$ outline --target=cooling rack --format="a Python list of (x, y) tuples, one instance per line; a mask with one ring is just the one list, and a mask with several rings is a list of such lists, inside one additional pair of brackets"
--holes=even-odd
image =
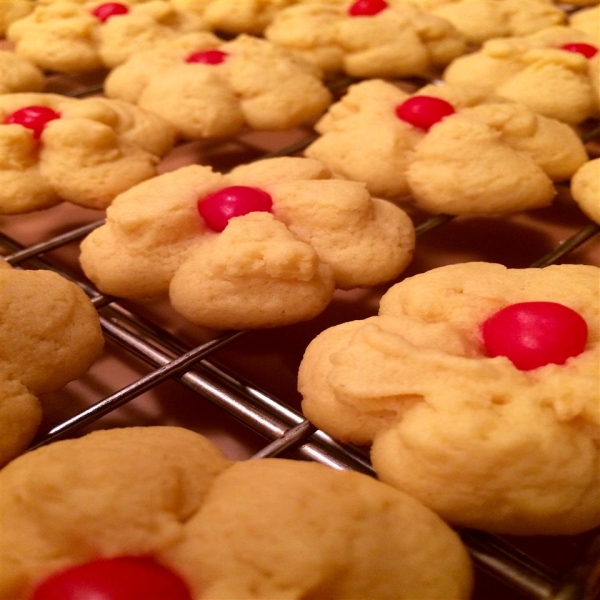
[[(76, 283), (87, 293), (98, 311), (106, 341), (105, 355), (88, 374), (68, 386), (57, 398), (44, 399), (49, 408), (41, 433), (32, 443), (32, 449), (61, 438), (81, 435), (93, 429), (129, 425), (176, 424), (199, 431), (220, 445), (231, 458), (244, 459), (280, 456), (323, 463), (335, 469), (351, 469), (373, 476), (367, 452), (361, 448), (339, 443), (306, 421), (300, 411), (295, 376), (304, 348), (320, 331), (338, 323), (375, 314), (384, 287), (368, 290), (338, 291), (326, 312), (309, 323), (261, 331), (213, 332), (187, 324), (162, 301), (140, 302), (122, 301), (102, 294), (86, 279), (78, 265), (78, 244), (85, 235), (103, 223), (102, 212), (65, 204), (29, 215), (0, 217), (0, 255), (15, 267), (26, 269), (50, 269)], [(402, 278), (444, 264), (477, 260), (502, 263), (511, 268), (536, 267), (562, 262), (600, 265), (600, 226), (588, 220), (570, 199), (567, 186), (559, 186), (557, 199), (550, 208), (504, 217), (454, 217), (423, 214), (408, 203), (405, 208), (417, 226), (417, 250), (413, 261)], [(469, 530), (459, 531), (473, 558), (477, 573), (474, 600), (600, 600), (600, 532), (561, 538), (506, 538)], [(191, 162), (199, 162), (223, 171), (243, 162), (299, 153), (315, 135), (309, 128), (280, 133), (247, 132), (230, 142), (210, 145), (182, 144), (161, 165), (163, 172)], [(101, 73), (77, 79), (51, 78), (49, 90), (79, 97), (101, 91)], [(584, 135), (589, 141), (595, 139), (597, 124), (591, 124)], [(338, 94), (350, 82), (336, 83)], [(590, 154), (599, 154), (594, 142), (590, 142)]]
[[(180, 335), (169, 324), (176, 316), (168, 314), (165, 323), (164, 307), (132, 305), (101, 294), (83, 276), (76, 263), (77, 246), (82, 237), (103, 222), (95, 212), (62, 205), (58, 227), (55, 216), (48, 228), (41, 226), (49, 215), (9, 217), (0, 219), (0, 254), (16, 267), (50, 269), (75, 282), (90, 296), (99, 313), (109, 352), (118, 353), (119, 349), (147, 365), (147, 370), (125, 385), (116, 387), (87, 406), (52, 425), (34, 441), (33, 447), (67, 436), (79, 435), (108, 415), (167, 381), (176, 382), (194, 396), (194, 410), (202, 414), (208, 401), (236, 424), (231, 435), (239, 435), (240, 424), (256, 437), (249, 444), (247, 457), (286, 456), (317, 461), (338, 469), (350, 469), (372, 474), (367, 454), (362, 449), (338, 443), (306, 421), (280, 381), (281, 396), (266, 390), (261, 383), (266, 374), (261, 373), (257, 383), (240, 362), (247, 350), (275, 343), (275, 353), (288, 337), (295, 345), (299, 327), (280, 328), (283, 332), (224, 332), (217, 334), (196, 330), (192, 336)], [(431, 217), (416, 214), (418, 242), (416, 262), (410, 270), (421, 271), (432, 266), (430, 253), (437, 254), (448, 242), (471, 230), (475, 237), (504, 236), (504, 245), (519, 245), (517, 260), (524, 266), (542, 266), (562, 260), (597, 264), (598, 226), (590, 222), (559, 196), (557, 207), (538, 213), (535, 218), (520, 215), (502, 219), (455, 219), (442, 215)], [(593, 545), (587, 550), (591, 538), (560, 540), (555, 549), (562, 553), (561, 544), (571, 555), (566, 562), (573, 572), (556, 570), (512, 541), (475, 531), (462, 531), (462, 536), (482, 574), (494, 579), (493, 588), (480, 598), (586, 599), (596, 597), (586, 581), (599, 551)], [(539, 231), (558, 216), (564, 224), (541, 244)], [(274, 381), (289, 378), (291, 373), (269, 369), (266, 376)], [(352, 292), (338, 292), (337, 303), (352, 302)], [(378, 294), (374, 291), (361, 310), (371, 310)], [(486, 249), (479, 246), (468, 251), (485, 257)], [(532, 260), (532, 245), (546, 250)], [(455, 262), (451, 248), (444, 256), (444, 261)], [(493, 253), (505, 254), (504, 246), (496, 245)], [(295, 143), (279, 152), (294, 151), (299, 145)], [(563, 217), (568, 208), (571, 220), (565, 226)], [(503, 261), (514, 267), (512, 254)], [(295, 356), (298, 361), (305, 344), (301, 345)], [(306, 343), (313, 334), (309, 325), (309, 333), (303, 337)], [(189, 339), (198, 337), (201, 343), (191, 344)], [(218, 427), (230, 427), (218, 418)], [(328, 319), (337, 311), (328, 308)], [(158, 318), (148, 308), (157, 310)]]

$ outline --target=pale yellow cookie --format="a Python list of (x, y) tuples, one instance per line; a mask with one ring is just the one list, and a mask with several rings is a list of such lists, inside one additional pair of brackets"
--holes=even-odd
[[(108, 96), (132, 102), (172, 123), (182, 137), (189, 139), (205, 139), (231, 137), (246, 127), (261, 130), (282, 130), (312, 122), (322, 115), (333, 99), (331, 94), (323, 83), (319, 69), (296, 58), (287, 51), (259, 38), (243, 35), (228, 43), (206, 32), (180, 37), (176, 40), (158, 46), (152, 50), (133, 55), (131, 59), (111, 72), (105, 83), (105, 92)], [(189, 57), (208, 52), (217, 57), (218, 63), (188, 62)]]
[[(0, 95), (0, 214), (15, 214), (47, 208), (64, 200), (92, 208), (104, 208), (119, 193), (139, 182), (154, 176), (159, 159), (172, 148), (175, 138), (173, 129), (167, 122), (137, 107), (121, 101), (96, 97), (84, 99), (75, 99), (53, 94), (20, 93)], [(6, 119), (18, 118), (18, 112), (32, 107), (50, 109), (54, 118), (47, 121), (41, 132), (14, 122), (6, 123)]]
[[(568, 179), (587, 159), (585, 147), (573, 129), (564, 123), (534, 113), (524, 105), (498, 101), (482, 102), (476, 88), (429, 85), (410, 95), (390, 83), (380, 80), (371, 80), (351, 86), (347, 94), (320, 119), (315, 128), (322, 135), (305, 150), (305, 155), (322, 161), (339, 177), (365, 182), (370, 192), (376, 196), (397, 197), (410, 194), (417, 205), (430, 212), (453, 214), (481, 214), (506, 213), (550, 205), (555, 193), (553, 182)], [(456, 110), (426, 130), (398, 117), (396, 109), (407, 101), (423, 96), (445, 100)]]
[(174, 426), (97, 431), (80, 439), (56, 442), (19, 458), (0, 473), (0, 595), (13, 600), (25, 600), (35, 586), (62, 569), (87, 563), (99, 558), (142, 557), (156, 561), (181, 579), (193, 598), (301, 599), (309, 597), (372, 598), (395, 600), (467, 600), (473, 583), (470, 560), (459, 538), (439, 517), (409, 496), (367, 476), (317, 464), (280, 459), (260, 459), (233, 464), (203, 436)]
[(466, 51), (466, 39), (448, 21), (424, 12), (403, 0), (389, 0), (387, 8), (376, 14), (367, 16), (354, 16), (347, 13), (351, 3), (310, 3), (293, 6), (278, 13), (265, 31), (266, 38), (293, 51), (329, 73), (341, 73), (360, 78), (397, 78), (415, 76), (430, 76), (435, 70), (445, 66)]
[(168, 0), (153, 0), (145, 2), (132, 3), (127, 0), (120, 3), (127, 12), (109, 17), (103, 20), (94, 15), (93, 11), (105, 4), (100, 0), (82, 3), (64, 0), (38, 5), (32, 13), (14, 23), (8, 28), (7, 37), (15, 46), (15, 51), (45, 70), (67, 73), (78, 73), (113, 67), (120, 64), (134, 52), (152, 47), (159, 42), (187, 32), (204, 30), (208, 27), (201, 18), (193, 13), (178, 11)]
[(480, 44), (489, 38), (517, 36), (525, 35), (541, 29), (565, 23), (567, 19), (565, 12), (552, 4), (552, 0), (529, 0), (525, 3), (521, 0), (503, 0), (499, 2), (495, 0), (407, 0), (422, 9), (448, 21), (467, 38), (471, 44)]
[(588, 217), (600, 225), (600, 157), (586, 163), (576, 172), (571, 181), (571, 193), (573, 198)]
[[(392, 287), (382, 298), (378, 316), (333, 327), (323, 332), (309, 345), (300, 366), (298, 382), (304, 414), (318, 427), (343, 441), (371, 445), (371, 459), (379, 478), (415, 496), (450, 522), (462, 526), (513, 534), (575, 534), (600, 525), (599, 431), (600, 269), (594, 266), (560, 265), (537, 269), (510, 269), (491, 263), (466, 263), (442, 267), (409, 278)], [(548, 364), (522, 371), (503, 355), (491, 357), (481, 337), (481, 324), (501, 309), (517, 302), (557, 302), (577, 312), (587, 322), (588, 336), (582, 352), (567, 359), (566, 364)]]
[[(310, 319), (320, 313), (331, 300), (334, 289), (376, 285), (395, 278), (410, 261), (414, 245), (414, 231), (411, 220), (402, 210), (388, 202), (370, 197), (363, 184), (331, 178), (331, 174), (319, 161), (303, 158), (277, 158), (238, 167), (224, 175), (202, 166), (189, 166), (142, 183), (119, 196), (107, 211), (107, 223), (90, 234), (82, 243), (81, 264), (88, 277), (104, 292), (130, 298), (139, 298), (168, 292), (174, 308), (192, 322), (217, 329), (239, 329), (277, 326)], [(219, 233), (198, 209), (214, 194), (233, 186), (256, 188), (272, 200), (271, 213), (266, 207), (250, 208), (222, 223), (224, 230)]]
[(560, 120), (570, 124), (578, 124), (589, 118), (600, 115), (600, 53), (589, 57), (579, 52), (565, 50), (563, 46), (571, 44), (584, 44), (598, 51), (599, 40), (570, 26), (548, 28), (527, 36), (490, 40), (477, 52), (458, 58), (444, 71), (443, 80), (452, 85), (465, 85), (480, 89), (484, 93), (523, 103), (542, 115)]
[(10, 51), (4, 51), (0, 50), (0, 94), (20, 92), (41, 92), (44, 88), (46, 84), (45, 77), (41, 70), (30, 61)]
[(14, 269), (4, 261), (0, 261), (0, 467), (26, 449), (36, 433), (41, 419), (42, 413), (37, 395), (58, 390), (87, 371), (102, 349), (103, 339), (97, 314), (88, 297), (74, 284), (49, 271), (26, 271)]
[(4, 36), (9, 25), (13, 22), (24, 17), (34, 9), (35, 5), (34, 0), (2, 0), (0, 14), (0, 35)]

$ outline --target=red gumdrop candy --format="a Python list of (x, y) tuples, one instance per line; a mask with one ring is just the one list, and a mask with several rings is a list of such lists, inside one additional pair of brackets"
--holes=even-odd
[(116, 2), (107, 2), (109, 3), (102, 4), (96, 7), (91, 13), (99, 20), (104, 23), (110, 18), (114, 16), (123, 15), (128, 13), (130, 9), (126, 5)]
[(192, 600), (187, 586), (176, 573), (148, 558), (136, 557), (118, 557), (110, 559), (100, 559), (65, 569), (46, 578), (35, 588), (28, 600), (80, 600), (84, 599), (97, 600)]
[(347, 13), (351, 16), (373, 16), (383, 11), (388, 7), (388, 3), (384, 0), (356, 0), (348, 9)]
[(434, 125), (446, 117), (455, 113), (454, 107), (446, 101), (438, 98), (427, 96), (414, 96), (409, 98), (404, 102), (396, 107), (395, 111), (397, 116), (401, 119), (420, 129), (427, 131)]
[(270, 195), (260, 189), (246, 186), (230, 186), (222, 189), (198, 201), (198, 211), (208, 228), (217, 232), (223, 231), (231, 218), (258, 211), (267, 212), (272, 212), (272, 199)]
[(185, 62), (190, 63), (197, 63), (215, 65), (224, 62), (229, 53), (218, 50), (207, 50), (193, 53), (186, 58)]
[(581, 54), (587, 58), (591, 58), (597, 54), (598, 50), (595, 46), (589, 44), (583, 43), (568, 43), (561, 46), (560, 45), (560, 49)]
[(510, 305), (500, 310), (485, 321), (481, 327), (484, 345), (490, 357), (505, 356), (520, 370), (526, 371), (550, 364), (564, 364), (568, 358), (576, 356), (584, 351), (587, 341), (587, 324), (581, 315), (572, 309), (561, 304), (552, 302), (524, 302)]
[(35, 105), (22, 108), (8, 115), (5, 119), (4, 124), (18, 124), (30, 129), (33, 131), (34, 138), (38, 139), (47, 123), (53, 120), (60, 118), (60, 113), (48, 107)]

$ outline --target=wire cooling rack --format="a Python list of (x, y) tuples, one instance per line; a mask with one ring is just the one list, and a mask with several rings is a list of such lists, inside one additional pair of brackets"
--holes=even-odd
[[(167, 380), (175, 380), (203, 400), (196, 406), (199, 412), (206, 400), (221, 409), (224, 414), (260, 436), (263, 444), (251, 456), (256, 457), (288, 456), (315, 461), (340, 469), (350, 469), (372, 474), (367, 454), (362, 449), (338, 443), (311, 425), (291, 403), (266, 391), (238, 370), (212, 358), (221, 350), (245, 338), (247, 343), (253, 344), (251, 337), (264, 337), (264, 332), (225, 332), (192, 347), (153, 319), (138, 313), (134, 307), (102, 294), (86, 281), (69, 256), (60, 256), (60, 250), (76, 251), (78, 241), (104, 221), (94, 219), (89, 223), (74, 227), (36, 243), (26, 245), (5, 233), (0, 233), (0, 252), (7, 261), (16, 267), (50, 269), (75, 282), (89, 295), (98, 311), (106, 339), (148, 365), (148, 371), (130, 383), (113, 391), (51, 427), (34, 441), (32, 448), (63, 437), (77, 435), (90, 425)], [(600, 558), (598, 549), (591, 545), (586, 553), (589, 540), (564, 540), (565, 549), (578, 557), (571, 572), (555, 570), (511, 541), (477, 531), (461, 531), (462, 537), (470, 550), (479, 572), (494, 579), (494, 596), (488, 594), (484, 597), (570, 600), (599, 597), (591, 582), (594, 561)], [(529, 263), (529, 266), (542, 266), (571, 258), (582, 263), (577, 253), (587, 246), (597, 245), (600, 227), (578, 215), (571, 234)], [(423, 240), (446, 234), (456, 219), (441, 215), (423, 219), (417, 226), (418, 244)], [(0, 221), (4, 229), (10, 229), (8, 217)], [(276, 380), (281, 374), (273, 371), (270, 376)], [(505, 243), (520, 242), (510, 238)]]
[[(331, 306), (312, 323), (263, 331), (210, 332), (192, 327), (160, 303), (131, 303), (103, 295), (85, 277), (78, 266), (78, 244), (85, 235), (103, 223), (102, 213), (65, 204), (31, 215), (0, 217), (0, 255), (17, 269), (49, 269), (76, 283), (88, 294), (98, 311), (111, 360), (99, 386), (92, 385), (95, 374), (83, 376), (83, 392), (70, 392), (79, 401), (61, 409), (32, 444), (32, 449), (61, 438), (81, 435), (91, 429), (119, 425), (149, 424), (176, 422), (226, 442), (239, 441), (242, 459), (281, 456), (319, 462), (338, 469), (348, 469), (374, 475), (365, 449), (339, 443), (312, 426), (301, 414), (295, 384), (296, 369), (306, 344), (323, 329), (339, 322), (376, 314), (378, 300), (384, 288), (362, 292), (337, 292)], [(469, 218), (422, 214), (409, 205), (405, 207), (415, 222), (418, 240), (415, 258), (403, 277), (444, 264), (474, 260), (502, 263), (511, 268), (540, 267), (559, 262), (600, 264), (600, 226), (588, 220), (568, 197), (568, 188), (561, 188), (554, 206), (521, 216)], [(460, 533), (474, 560), (477, 574), (474, 600), (596, 600), (600, 599), (600, 532), (565, 538), (507, 538), (465, 529)], [(223, 170), (250, 160), (298, 153), (312, 140), (313, 131), (306, 129), (280, 135), (248, 133), (225, 145), (178, 147), (173, 154)], [(110, 418), (165, 385), (169, 386), (170, 401), (185, 393), (184, 403), (191, 405), (181, 419), (170, 414), (171, 405), (150, 419), (140, 410), (128, 410), (122, 422)], [(102, 89), (88, 77), (74, 83), (56, 77), (52, 91), (83, 97)], [(125, 382), (114, 376), (114, 365), (126, 364), (135, 373)], [(594, 139), (596, 124), (591, 124), (585, 137)]]

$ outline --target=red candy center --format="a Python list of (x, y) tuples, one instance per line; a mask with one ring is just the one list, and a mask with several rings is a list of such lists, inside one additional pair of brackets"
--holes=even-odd
[(223, 231), (231, 218), (244, 215), (253, 212), (272, 212), (272, 199), (270, 195), (260, 189), (246, 186), (231, 186), (220, 190), (198, 201), (198, 211), (208, 228), (217, 232)]
[(224, 62), (228, 55), (228, 53), (218, 50), (209, 50), (203, 51), (195, 52), (187, 57), (186, 60), (187, 63), (197, 63), (215, 65)]
[(446, 117), (455, 113), (454, 107), (449, 103), (444, 100), (438, 98), (427, 96), (414, 96), (397, 106), (395, 110), (397, 117), (420, 129), (427, 131), (434, 125)]
[(116, 2), (111, 2), (103, 4), (96, 7), (92, 12), (95, 17), (102, 22), (106, 21), (110, 18), (114, 16), (123, 15), (128, 13), (129, 9), (126, 5)]
[(33, 130), (34, 138), (38, 139), (48, 122), (60, 118), (60, 113), (46, 106), (29, 106), (20, 109), (12, 113), (5, 118), (5, 124), (17, 124)]
[(526, 371), (550, 364), (564, 364), (568, 358), (579, 355), (585, 348), (587, 341), (587, 324), (580, 314), (564, 305), (552, 302), (524, 302), (507, 306), (488, 318), (481, 326), (484, 345), (490, 357), (505, 356), (520, 370)]
[(186, 584), (172, 571), (148, 558), (134, 557), (119, 557), (110, 559), (100, 559), (65, 569), (43, 580), (34, 590), (29, 600), (80, 600), (86, 598), (97, 600), (191, 600), (191, 596)]
[(589, 44), (583, 43), (568, 43), (561, 46), (560, 45), (560, 49), (581, 54), (587, 58), (591, 58), (597, 54), (598, 50), (595, 46)]
[(388, 7), (388, 3), (384, 0), (356, 0), (348, 9), (347, 13), (351, 16), (373, 16), (383, 11)]

